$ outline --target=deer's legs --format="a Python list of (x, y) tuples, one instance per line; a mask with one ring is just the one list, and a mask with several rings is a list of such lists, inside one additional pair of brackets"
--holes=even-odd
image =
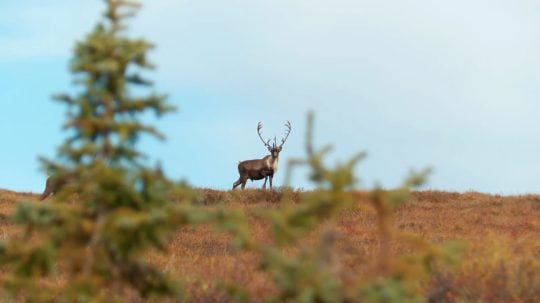
[(233, 188), (234, 190), (237, 186), (241, 185), (241, 189), (244, 189), (246, 184), (248, 180), (248, 177), (245, 177), (241, 175), (237, 181), (233, 184)]
[(233, 188), (234, 190), (238, 185), (242, 184), (242, 188), (244, 188), (246, 181), (247, 180), (242, 180), (244, 179), (240, 176), (238, 180), (235, 183), (234, 181)]
[(268, 178), (268, 176), (266, 176), (264, 180), (264, 183), (262, 188), (265, 189), (266, 189), (266, 185)]
[(270, 183), (269, 181), (270, 187), (270, 189), (272, 189), (272, 185), (273, 175), (270, 175), (269, 177), (270, 181), (269, 179)]

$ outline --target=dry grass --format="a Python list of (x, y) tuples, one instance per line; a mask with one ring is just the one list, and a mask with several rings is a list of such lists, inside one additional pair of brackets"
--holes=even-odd
[[(518, 196), (499, 196), (471, 192), (463, 194), (431, 191), (415, 192), (411, 201), (395, 213), (395, 224), (399, 230), (414, 233), (434, 243), (440, 243), (450, 239), (464, 240), (468, 244), (460, 263), (452, 268), (440, 268), (426, 287), (426, 294), (431, 302), (536, 302), (540, 296), (540, 196), (534, 195)], [(223, 292), (224, 285), (232, 283), (243, 285), (255, 299), (272, 292), (273, 286), (268, 277), (257, 270), (257, 258), (253, 254), (234, 251), (227, 235), (215, 232), (210, 225), (183, 229), (172, 238), (167, 254), (153, 252), (148, 256), (158, 265), (182, 282), (191, 300), (195, 302), (227, 302), (231, 299)], [(343, 257), (343, 267), (355, 275), (367, 274), (366, 269), (375, 258), (378, 250), (378, 243), (375, 214), (367, 204), (365, 194), (357, 193), (360, 207), (343, 213), (337, 225), (340, 236), (340, 252)], [(209, 207), (224, 203), (229, 207), (248, 213), (256, 207), (276, 207), (281, 197), (281, 192), (254, 190), (228, 192), (205, 189), (200, 189), (201, 197), (199, 202)], [(16, 232), (17, 228), (6, 218), (19, 200), (37, 200), (37, 195), (17, 193), (0, 190), (0, 236), (5, 237)], [(267, 237), (265, 222), (258, 219), (251, 219), (253, 235), (262, 241)], [(407, 247), (396, 245), (392, 248), (396, 253), (406, 251)], [(298, 199), (298, 192), (294, 198)]]

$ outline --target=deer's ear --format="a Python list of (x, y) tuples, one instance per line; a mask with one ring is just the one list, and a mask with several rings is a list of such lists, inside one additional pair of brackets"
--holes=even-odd
[(280, 153), (282, 150), (282, 146), (280, 146), (279, 149)]

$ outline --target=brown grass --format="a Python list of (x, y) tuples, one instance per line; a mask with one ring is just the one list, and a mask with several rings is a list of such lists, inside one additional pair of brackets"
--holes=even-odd
[[(464, 240), (468, 244), (459, 264), (452, 268), (442, 267), (436, 270), (425, 291), (430, 302), (536, 302), (540, 296), (540, 195), (512, 196), (489, 195), (472, 192), (462, 194), (434, 191), (414, 192), (410, 202), (396, 211), (394, 223), (399, 230), (416, 234), (434, 243), (441, 243), (450, 239)], [(228, 235), (216, 232), (208, 225), (182, 229), (172, 238), (167, 254), (152, 252), (148, 257), (182, 283), (192, 302), (227, 302), (231, 300), (222, 289), (234, 283), (244, 286), (255, 300), (273, 292), (272, 283), (265, 274), (257, 270), (257, 257), (249, 253), (238, 252), (231, 246)], [(360, 207), (343, 213), (337, 224), (340, 242), (339, 248), (343, 262), (342, 266), (355, 275), (368, 274), (366, 269), (376, 257), (378, 246), (375, 212), (367, 205), (365, 193), (357, 193)], [(199, 202), (211, 208), (224, 203), (228, 207), (248, 213), (256, 207), (277, 207), (281, 197), (281, 192), (255, 190), (235, 191), (219, 191), (201, 188)], [(37, 200), (37, 195), (0, 190), (0, 235), (3, 239), (18, 230), (7, 218), (19, 200)], [(267, 224), (259, 219), (252, 219), (251, 224), (254, 236), (262, 241), (267, 237), (266, 230)], [(406, 246), (396, 245), (392, 247), (396, 254), (407, 250)], [(293, 199), (298, 200), (298, 192)]]

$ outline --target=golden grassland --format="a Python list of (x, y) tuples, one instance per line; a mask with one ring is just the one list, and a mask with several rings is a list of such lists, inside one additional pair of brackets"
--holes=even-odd
[[(433, 243), (442, 243), (447, 240), (461, 240), (467, 245), (455, 266), (438, 268), (425, 285), (426, 296), (430, 302), (540, 302), (540, 195), (507, 196), (491, 195), (472, 192), (456, 193), (433, 191), (413, 192), (411, 201), (397, 210), (394, 216), (394, 224), (399, 231), (413, 233)], [(264, 297), (273, 291), (273, 284), (267, 275), (258, 270), (258, 257), (250, 253), (236, 251), (230, 242), (230, 237), (223, 233), (215, 232), (212, 226), (203, 225), (181, 229), (172, 239), (166, 252), (151, 252), (148, 257), (184, 285), (191, 300), (195, 302), (227, 302), (231, 300), (223, 290), (224, 286), (230, 283), (239, 284), (246, 288), (253, 298)], [(369, 270), (379, 251), (376, 213), (368, 206), (366, 193), (357, 192), (358, 207), (343, 212), (336, 223), (339, 244), (336, 252), (340, 257), (344, 280), (349, 275), (370, 275)], [(223, 191), (199, 189), (201, 203), (210, 208), (220, 205), (250, 214), (255, 208), (272, 208), (279, 204), (281, 193), (261, 190)], [(37, 195), (29, 193), (18, 193), (0, 190), (0, 234), (3, 239), (18, 231), (18, 227), (11, 224), (8, 218), (19, 200), (37, 200)], [(253, 236), (262, 241), (268, 238), (266, 222), (249, 215)], [(395, 242), (391, 247), (392, 253), (400, 254), (411, 248)], [(318, 230), (305, 239), (307, 245), (315, 240)]]

